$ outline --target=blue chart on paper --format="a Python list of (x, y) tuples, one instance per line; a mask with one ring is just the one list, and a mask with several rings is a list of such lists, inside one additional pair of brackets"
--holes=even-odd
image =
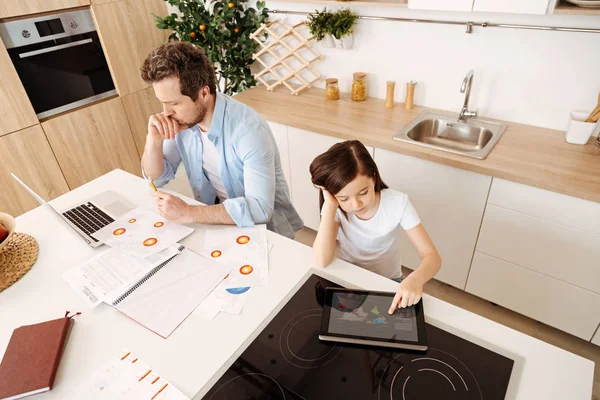
[(226, 291), (232, 294), (236, 294), (237, 295), (242, 294), (246, 292), (251, 288), (249, 287), (242, 287), (240, 288), (230, 288), (226, 289)]

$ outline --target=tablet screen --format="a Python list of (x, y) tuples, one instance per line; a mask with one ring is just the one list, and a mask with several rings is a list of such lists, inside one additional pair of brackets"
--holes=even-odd
[(403, 341), (412, 342), (418, 342), (418, 336), (416, 311), (414, 306), (396, 310), (392, 316), (388, 312), (391, 302), (391, 297), (373, 294), (362, 294), (351, 292), (334, 292), (331, 299), (331, 310), (328, 327), (328, 333), (333, 334), (339, 334), (351, 336)]

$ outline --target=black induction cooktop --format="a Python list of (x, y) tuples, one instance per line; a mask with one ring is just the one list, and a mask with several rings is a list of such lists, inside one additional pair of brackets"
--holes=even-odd
[(313, 274), (307, 281), (203, 398), (210, 400), (324, 399), (431, 400), (441, 399), (448, 400), (489, 400), (504, 399), (513, 367), (515, 361), (426, 323), (426, 329), (429, 348), (426, 352), (413, 352), (343, 345), (322, 342), (318, 339), (325, 288), (340, 286)]

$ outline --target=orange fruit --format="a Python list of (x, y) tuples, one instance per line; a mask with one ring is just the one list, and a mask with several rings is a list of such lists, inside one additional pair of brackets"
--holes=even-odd
[(236, 27), (234, 30), (235, 33), (238, 33), (239, 32), (239, 28)]
[(199, 29), (202, 31), (204, 31), (206, 28), (206, 26), (204, 25), (199, 25)]
[(230, 2), (229, 4), (228, 2), (228, 8), (230, 9), (234, 7), (235, 6), (234, 3)]
[(228, 47), (231, 45), (228, 43), (225, 45)]
[(191, 32), (190, 35), (191, 38), (195, 38), (196, 35), (195, 32)]

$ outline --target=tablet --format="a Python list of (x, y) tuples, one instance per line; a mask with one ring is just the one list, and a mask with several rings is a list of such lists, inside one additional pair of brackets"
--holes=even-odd
[(391, 316), (388, 312), (395, 293), (345, 289), (341, 288), (326, 288), (325, 301), (319, 338), (320, 340), (363, 345), (425, 351), (427, 347), (424, 314), (422, 304), (422, 300), (415, 305), (402, 309), (397, 309)]

